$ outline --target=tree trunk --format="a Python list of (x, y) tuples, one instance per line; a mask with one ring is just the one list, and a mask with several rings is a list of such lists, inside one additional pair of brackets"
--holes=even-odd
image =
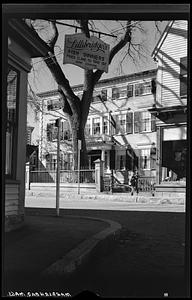
[(73, 166), (74, 170), (77, 170), (78, 168), (78, 140), (81, 140), (81, 144), (80, 161), (80, 168), (88, 169), (88, 158), (87, 154), (85, 137), (84, 132), (85, 125), (81, 124), (83, 123), (81, 119), (80, 119), (78, 115), (75, 116), (77, 117), (71, 117), (70, 120), (72, 133), (72, 137), (73, 155)]

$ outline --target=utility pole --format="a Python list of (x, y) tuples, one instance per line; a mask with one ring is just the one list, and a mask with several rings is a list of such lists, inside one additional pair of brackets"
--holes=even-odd
[(56, 213), (58, 217), (59, 215), (59, 210), (60, 194), (60, 128), (61, 118), (58, 118), (56, 121), (55, 125), (58, 129), (57, 134), (57, 165), (56, 182)]
[(80, 158), (81, 144), (81, 140), (78, 140), (78, 194), (80, 194)]

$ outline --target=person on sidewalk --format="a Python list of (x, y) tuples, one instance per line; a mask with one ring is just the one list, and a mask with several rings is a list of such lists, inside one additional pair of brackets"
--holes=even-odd
[(138, 195), (139, 190), (138, 185), (138, 183), (139, 175), (137, 171), (134, 171), (133, 176), (131, 178), (131, 186), (132, 188), (131, 195), (135, 194), (134, 193), (135, 190)]

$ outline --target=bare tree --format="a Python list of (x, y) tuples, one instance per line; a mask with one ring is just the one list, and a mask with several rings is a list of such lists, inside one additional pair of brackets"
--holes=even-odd
[[(76, 96), (59, 63), (55, 54), (55, 50), (56, 44), (59, 34), (55, 20), (48, 21), (48, 23), (51, 28), (52, 35), (48, 34), (46, 39), (41, 36), (42, 24), (38, 19), (38, 25), (36, 20), (24, 20), (36, 34), (39, 38), (45, 42), (49, 49), (47, 56), (43, 58), (45, 63), (50, 71), (58, 86), (58, 90), (63, 101), (63, 111), (68, 118), (71, 127), (74, 158), (74, 168), (77, 169), (77, 160), (78, 140), (82, 140), (81, 161), (81, 166), (85, 167), (88, 166), (88, 161), (84, 131), (92, 99), (94, 88), (105, 71), (100, 70), (84, 70), (84, 77), (83, 92), (81, 100), (78, 96)], [(121, 30), (123, 34), (120, 39), (116, 39), (116, 43), (111, 48), (109, 56), (109, 66), (112, 62), (114, 57), (123, 49), (125, 50), (124, 58), (128, 56), (134, 60), (134, 53), (141, 54), (141, 43), (134, 44), (132, 36), (133, 31), (137, 28), (142, 29), (139, 22), (128, 20), (125, 27), (121, 26)], [(83, 33), (89, 38), (91, 29), (94, 25), (93, 21), (86, 19), (79, 20), (76, 20)]]

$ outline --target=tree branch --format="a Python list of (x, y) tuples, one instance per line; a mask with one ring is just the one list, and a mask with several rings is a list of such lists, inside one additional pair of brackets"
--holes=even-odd
[[(109, 65), (110, 65), (114, 57), (126, 44), (131, 42), (131, 36), (132, 30), (131, 21), (127, 21), (127, 28), (124, 36), (123, 39), (120, 40), (118, 44), (117, 44), (111, 49), (109, 57)], [(93, 79), (95, 85), (98, 82), (104, 72), (105, 71), (98, 70), (96, 71), (95, 71)]]
[(50, 41), (48, 41), (48, 45), (52, 51), (53, 52), (54, 52), (54, 48), (58, 38), (59, 33), (58, 35), (58, 30), (56, 24), (56, 22), (55, 21), (51, 21), (50, 24), (52, 28), (54, 34), (53, 35)]
[(72, 116), (72, 111), (65, 95), (63, 92), (61, 87), (59, 85), (58, 90), (58, 91), (63, 101), (63, 112), (69, 115), (70, 116)]

